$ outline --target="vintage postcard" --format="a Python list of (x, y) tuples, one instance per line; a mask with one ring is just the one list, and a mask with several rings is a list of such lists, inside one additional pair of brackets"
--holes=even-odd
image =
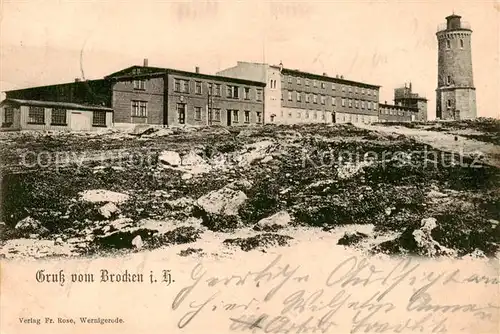
[(499, 33), (500, 3), (493, 1), (225, 1), (109, 0), (105, 1), (7, 0), (1, 1), (0, 128), (0, 334), (48, 333), (160, 334), (169, 333), (410, 333), (500, 333), (500, 120)]

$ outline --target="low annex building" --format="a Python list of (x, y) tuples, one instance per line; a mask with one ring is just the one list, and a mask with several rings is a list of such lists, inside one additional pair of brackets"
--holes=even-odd
[(7, 98), (0, 103), (0, 131), (29, 130), (72, 130), (91, 131), (113, 126), (113, 110), (111, 106), (110, 84), (104, 80), (77, 81), (73, 83), (36, 87), (5, 92)]

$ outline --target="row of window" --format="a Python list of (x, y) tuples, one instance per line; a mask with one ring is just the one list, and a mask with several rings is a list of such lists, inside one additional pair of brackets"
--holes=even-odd
[[(179, 124), (185, 124), (186, 120), (186, 112), (187, 106), (183, 103), (178, 103), (177, 108), (178, 120)], [(209, 120), (217, 122), (221, 121), (221, 108), (209, 108), (208, 111), (208, 116)], [(231, 115), (232, 122), (236, 123), (240, 122), (240, 111), (235, 109), (227, 109), (227, 113)], [(194, 107), (194, 116), (195, 120), (200, 121), (202, 120), (202, 107)], [(250, 123), (250, 117), (251, 111), (245, 110), (243, 113), (243, 123)], [(262, 123), (262, 112), (256, 112), (256, 117), (257, 123)]]
[(381, 114), (392, 115), (404, 116), (406, 114), (402, 111), (396, 111), (384, 109), (382, 109), (381, 112)]
[[(214, 83), (205, 83), (201, 81), (194, 81), (194, 93), (199, 95), (203, 94), (204, 88), (205, 86), (209, 95), (218, 96), (222, 96), (222, 84)], [(250, 100), (252, 97), (252, 90), (248, 87), (241, 87), (234, 85), (226, 85), (226, 98), (239, 99), (241, 95), (245, 100)], [(189, 94), (191, 90), (191, 85), (190, 80), (175, 78), (174, 81), (174, 91), (181, 93)], [(262, 89), (255, 89), (255, 100), (262, 101), (262, 96), (263, 94)]]
[(367, 124), (373, 121), (377, 121), (369, 116), (359, 115), (351, 115), (341, 114), (343, 115), (338, 115), (336, 121), (338, 122), (342, 122), (367, 123)]
[[(295, 112), (295, 117), (300, 119), (304, 117), (304, 118), (309, 119), (309, 118), (318, 119), (318, 117), (322, 119), (322, 120), (326, 119), (326, 111), (310, 110), (300, 111), (302, 110), (298, 110), (296, 111)], [(293, 113), (292, 111), (288, 111), (288, 115), (287, 113), (288, 118), (293, 118)], [(285, 115), (284, 110), (281, 110), (281, 117), (283, 118)]]
[[(451, 42), (448, 38), (446, 41), (446, 48), (449, 49), (451, 48)], [(459, 40), (460, 46), (460, 48), (464, 48), (464, 40), (462, 39)]]
[[(28, 123), (35, 124), (45, 124), (45, 108), (43, 107), (30, 106), (28, 113)], [(67, 125), (67, 110), (60, 108), (53, 108), (51, 114), (51, 125)], [(106, 126), (106, 111), (93, 111), (92, 124), (94, 126)]]
[[(346, 105), (346, 100), (348, 103), (348, 107), (352, 109), (353, 105), (357, 108), (361, 107), (363, 110), (365, 107), (370, 110), (371, 110), (373, 106), (373, 110), (377, 110), (377, 103), (369, 101), (363, 101), (341, 98), (341, 104), (344, 108)], [(317, 104), (318, 102), (318, 95), (305, 93), (305, 102), (307, 103), (311, 102)], [(302, 92), (296, 92), (296, 99), (295, 97), (296, 102), (302, 102)], [(320, 99), (320, 103), (324, 105), (326, 104), (327, 97), (321, 94)], [(288, 101), (293, 101), (293, 92), (289, 91), (288, 94)], [(336, 98), (331, 96), (331, 105), (334, 106), (336, 105)], [(354, 100), (354, 105), (353, 103)]]
[[(331, 83), (331, 89), (335, 91), (337, 87), (344, 92), (347, 90), (351, 93), (353, 92), (359, 94), (365, 94), (371, 96), (377, 96), (377, 90), (373, 89), (363, 88), (346, 85)], [(288, 76), (288, 83), (292, 84), (295, 77), (297, 85), (301, 85), (303, 80), (299, 77)], [(321, 82), (319, 86), (323, 89), (327, 88), (327, 82)], [(304, 86), (310, 86), (310, 82), (309, 79), (304, 79)], [(316, 80), (312, 80), (312, 87), (318, 87), (318, 83)]]

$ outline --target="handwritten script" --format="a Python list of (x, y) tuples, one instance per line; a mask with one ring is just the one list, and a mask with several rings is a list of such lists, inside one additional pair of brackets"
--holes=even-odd
[(472, 325), (493, 328), (498, 325), (499, 306), (495, 298), (471, 298), (469, 293), (473, 291), (498, 291), (499, 278), (453, 270), (430, 270), (416, 260), (410, 258), (388, 263), (374, 262), (367, 258), (349, 257), (313, 273), (306, 271), (302, 266), (286, 263), (280, 255), (255, 270), (251, 270), (225, 275), (216, 275), (199, 262), (191, 271), (188, 284), (181, 288), (173, 300), (171, 308), (180, 317), (176, 326), (189, 332), (189, 326), (200, 318), (223, 314), (229, 329), (236, 332), (291, 333), (389, 333), (420, 332), (425, 333), (474, 332)]

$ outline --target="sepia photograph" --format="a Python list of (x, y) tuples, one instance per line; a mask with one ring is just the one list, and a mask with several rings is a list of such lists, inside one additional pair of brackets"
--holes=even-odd
[(224, 1), (110, 0), (104, 1), (2, 0), (0, 27), (0, 333), (341, 333), (499, 333), (500, 327), (500, 22), (499, 1)]

